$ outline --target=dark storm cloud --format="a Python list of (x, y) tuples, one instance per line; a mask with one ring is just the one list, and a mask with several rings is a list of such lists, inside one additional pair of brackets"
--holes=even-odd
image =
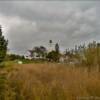
[(99, 20), (100, 14), (100, 2), (98, 1), (93, 2), (89, 1), (81, 1), (83, 2), (77, 1), (62, 1), (64, 2), (58, 1), (49, 2), (43, 1), (39, 2), (33, 1), (28, 2), (28, 1), (25, 2), (21, 1), (11, 2), (8, 1), (4, 2), (0, 2), (0, 23), (3, 25), (4, 29), (5, 33), (4, 31), (5, 36), (9, 39), (9, 48), (13, 51), (17, 53), (26, 53), (24, 52), (36, 45), (48, 45), (48, 41), (51, 39), (55, 42), (59, 42), (62, 48), (65, 48), (75, 46), (73, 45), (91, 41), (92, 40), (97, 40), (98, 42), (100, 35), (99, 36), (100, 28), (100, 18)]

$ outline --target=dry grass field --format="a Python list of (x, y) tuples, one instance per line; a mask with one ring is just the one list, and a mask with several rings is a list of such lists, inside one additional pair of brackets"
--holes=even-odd
[[(15, 65), (11, 68), (3, 71), (4, 72), (0, 71), (2, 77), (0, 79), (0, 90), (2, 90), (0, 94), (0, 100), (100, 100), (100, 73), (95, 71), (91, 71), (89, 74), (84, 67), (78, 67), (70, 66), (62, 64), (54, 64), (48, 63), (50, 64), (31, 64)], [(4, 89), (1, 89), (1, 87), (4, 87)]]

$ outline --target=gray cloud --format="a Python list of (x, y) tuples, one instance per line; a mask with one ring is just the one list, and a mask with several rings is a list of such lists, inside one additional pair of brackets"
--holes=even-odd
[(65, 48), (72, 47), (76, 44), (78, 44), (91, 41), (91, 40), (95, 40), (99, 41), (99, 40), (100, 34), (99, 36), (100, 28), (100, 18), (99, 20), (100, 14), (100, 10), (99, 5), (100, 7), (100, 2), (98, 1), (72, 1), (62, 1), (64, 2), (59, 1), (55, 1), (49, 2), (51, 1), (45, 2), (47, 1), (38, 1), (40, 2), (33, 1), (27, 2), (29, 1), (23, 2), (25, 1), (7, 2), (8, 1), (4, 2), (0, 2), (0, 24), (4, 25), (3, 26), (4, 34), (9, 40), (9, 48), (14, 52), (21, 54), (25, 53), (26, 51), (36, 45), (48, 45), (48, 41), (51, 39), (55, 42), (59, 42), (61, 47), (61, 48)]

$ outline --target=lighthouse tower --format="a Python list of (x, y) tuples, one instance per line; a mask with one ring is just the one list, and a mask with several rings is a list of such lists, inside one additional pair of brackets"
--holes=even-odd
[(53, 41), (51, 40), (49, 40), (49, 47), (48, 52), (50, 52), (54, 50), (53, 45)]

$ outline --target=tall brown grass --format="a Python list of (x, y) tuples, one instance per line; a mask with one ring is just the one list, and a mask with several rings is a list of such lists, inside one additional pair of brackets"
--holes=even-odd
[(5, 87), (6, 94), (5, 92), (6, 95), (3, 96), (7, 97), (1, 100), (86, 100), (99, 100), (100, 98), (100, 73), (95, 70), (90, 71), (89, 74), (85, 67), (79, 67), (71, 66), (63, 64), (54, 64), (48, 63), (50, 64), (30, 64), (20, 65), (16, 65), (9, 70), (8, 71), (6, 75), (7, 85), (5, 85), (6, 89)]

